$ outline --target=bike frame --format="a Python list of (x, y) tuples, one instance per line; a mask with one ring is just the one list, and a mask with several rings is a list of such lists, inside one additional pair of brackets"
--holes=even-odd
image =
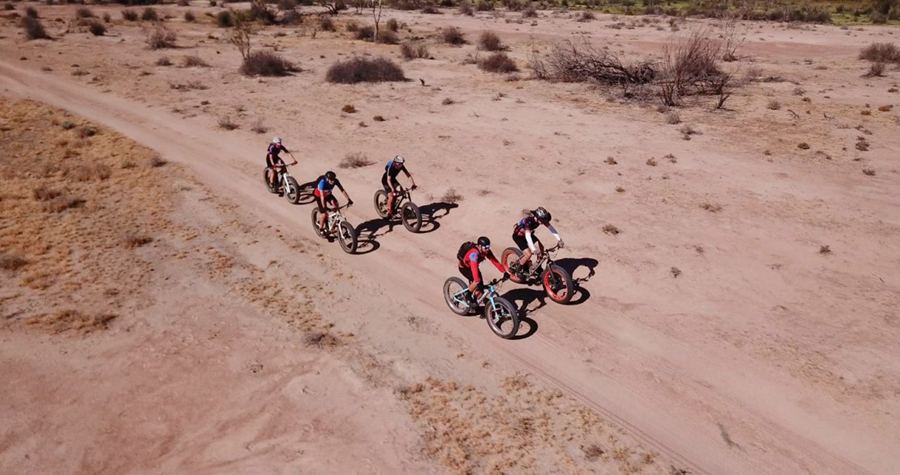
[(540, 269), (546, 262), (548, 268), (553, 262), (551, 255), (559, 250), (559, 244), (556, 245), (550, 248), (546, 248), (542, 254), (541, 259), (535, 261), (531, 267), (527, 276), (530, 278), (534, 278), (538, 276), (535, 273), (536, 269)]
[(391, 191), (394, 196), (395, 203), (394, 204), (395, 214), (399, 212), (405, 200), (406, 201), (412, 202), (411, 195), (411, 188), (402, 188), (402, 191), (399, 192), (395, 191)]
[[(492, 310), (496, 311), (498, 308), (494, 300), (497, 294), (496, 288), (495, 287), (496, 281), (485, 287), (485, 290), (480, 299), (476, 303), (480, 304), (484, 303), (485, 299), (489, 300), (491, 305)], [(468, 288), (465, 288), (452, 296), (457, 303), (465, 303), (468, 307), (468, 303), (464, 298), (466, 294), (470, 292)]]
[(285, 190), (287, 183), (287, 178), (293, 176), (288, 172), (287, 164), (281, 165), (283, 166), (273, 168), (273, 171), (277, 174), (276, 180), (276, 184), (281, 186)]
[(326, 209), (326, 228), (329, 233), (333, 233), (339, 229), (341, 222), (342, 224), (346, 220), (341, 213), (341, 209), (347, 207), (345, 206), (334, 209)]

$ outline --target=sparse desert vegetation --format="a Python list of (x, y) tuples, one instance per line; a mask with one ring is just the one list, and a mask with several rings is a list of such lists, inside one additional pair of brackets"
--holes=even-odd
[(363, 82), (391, 82), (402, 81), (406, 79), (402, 69), (396, 64), (386, 58), (377, 58), (373, 59), (358, 57), (343, 61), (339, 61), (330, 66), (326, 74), (326, 80), (333, 83), (352, 84)]
[(248, 76), (278, 77), (290, 75), (295, 72), (299, 72), (300, 68), (276, 53), (265, 50), (258, 50), (249, 53), (244, 59), (240, 69), (241, 74)]
[(353, 169), (360, 168), (371, 165), (373, 162), (369, 159), (365, 153), (359, 152), (348, 154), (343, 158), (339, 164), (339, 168), (351, 168)]

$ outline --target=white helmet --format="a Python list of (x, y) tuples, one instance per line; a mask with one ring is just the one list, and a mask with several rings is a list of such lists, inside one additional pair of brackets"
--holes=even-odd
[(280, 137), (274, 137), (272, 140), (273, 143), (277, 144), (281, 144), (282, 141)]
[(396, 157), (395, 155), (394, 161), (397, 163), (403, 164), (405, 161), (404, 157), (397, 155)]

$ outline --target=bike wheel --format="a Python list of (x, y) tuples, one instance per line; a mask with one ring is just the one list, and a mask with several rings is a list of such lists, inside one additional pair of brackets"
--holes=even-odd
[(346, 252), (351, 254), (355, 252), (357, 248), (357, 235), (353, 226), (344, 220), (341, 224), (338, 230), (338, 239), (342, 249)]
[[(523, 255), (522, 251), (517, 248), (510, 247), (504, 250), (501, 256), (501, 262), (503, 266), (509, 269), (511, 264), (520, 259)], [(524, 281), (517, 276), (510, 272), (510, 280), (516, 283), (523, 283)]]
[(387, 209), (388, 198), (387, 193), (383, 189), (377, 191), (374, 196), (374, 204), (377, 214), (382, 218), (388, 218), (388, 207)]
[(517, 333), (520, 322), (517, 308), (509, 301), (501, 297), (495, 297), (494, 302), (497, 308), (496, 311), (488, 302), (485, 307), (485, 312), (484, 314), (489, 326), (493, 333), (502, 338), (507, 339), (514, 337)]
[(270, 193), (277, 193), (277, 187), (273, 185), (269, 182), (269, 176), (268, 174), (269, 170), (267, 167), (263, 172), (263, 177), (266, 188)]
[(411, 232), (416, 233), (421, 229), (422, 223), (422, 216), (418, 206), (408, 201), (401, 209), (401, 219), (405, 228)]
[(326, 238), (326, 234), (321, 231), (319, 227), (320, 212), (318, 208), (312, 209), (311, 217), (312, 225), (317, 235), (322, 238)]
[(286, 177), (287, 185), (288, 189), (285, 190), (284, 195), (288, 201), (292, 204), (298, 204), (300, 200), (300, 187), (296, 180), (292, 177)]
[(574, 284), (570, 275), (566, 270), (556, 265), (551, 265), (543, 273), (541, 279), (544, 288), (550, 299), (557, 303), (566, 304), (570, 302), (574, 293)]
[(443, 286), (443, 292), (445, 301), (452, 311), (458, 315), (465, 315), (470, 313), (471, 309), (469, 305), (458, 297), (455, 296), (467, 289), (468, 286), (460, 279), (455, 277), (451, 277), (446, 280)]

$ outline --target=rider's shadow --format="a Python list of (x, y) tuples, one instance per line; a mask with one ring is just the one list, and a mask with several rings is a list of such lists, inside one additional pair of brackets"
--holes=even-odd
[[(520, 329), (516, 336), (512, 338), (516, 340), (530, 337), (538, 330), (538, 323), (533, 319), (529, 317), (539, 309), (547, 305), (547, 294), (542, 290), (538, 290), (527, 288), (516, 288), (505, 293), (503, 297), (511, 302), (519, 309), (520, 325)], [(523, 325), (528, 329), (523, 332)], [(537, 305), (533, 305), (536, 301)]]
[(429, 233), (437, 230), (440, 226), (438, 220), (449, 214), (451, 210), (460, 206), (454, 203), (441, 202), (437, 202), (426, 205), (420, 206), (419, 210), (422, 216), (423, 223), (419, 233)]
[[(356, 231), (358, 239), (358, 253), (363, 254), (376, 250), (381, 245), (377, 242), (376, 238), (384, 235), (391, 231), (395, 224), (384, 218), (376, 218), (371, 220), (364, 222), (356, 227)], [(381, 232), (387, 226), (388, 230)]]

